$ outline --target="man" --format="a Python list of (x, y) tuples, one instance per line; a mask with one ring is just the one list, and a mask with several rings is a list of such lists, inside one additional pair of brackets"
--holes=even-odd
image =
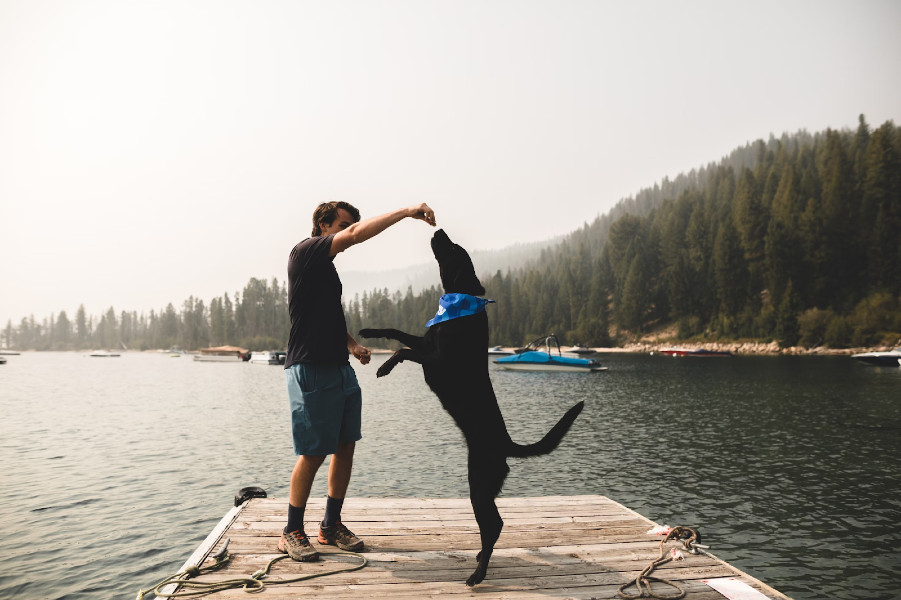
[(342, 286), (333, 262), (337, 254), (377, 235), (392, 225), (408, 217), (436, 226), (434, 211), (424, 203), (361, 221), (359, 211), (346, 202), (327, 202), (319, 205), (314, 212), (312, 237), (297, 244), (291, 251), (288, 264), (290, 332), (285, 369), (291, 414), (294, 451), (298, 457), (290, 482), (288, 522), (278, 543), (278, 549), (298, 561), (317, 560), (318, 556), (304, 530), (304, 511), (315, 475), (327, 455), (332, 455), (328, 476), (328, 495), (324, 520), (320, 524), (318, 542), (350, 551), (362, 551), (364, 543), (341, 523), (340, 513), (351, 475), (355, 442), (361, 439), (361, 391), (348, 359), (348, 352), (364, 365), (370, 362), (370, 350), (359, 345), (346, 329), (341, 299)]

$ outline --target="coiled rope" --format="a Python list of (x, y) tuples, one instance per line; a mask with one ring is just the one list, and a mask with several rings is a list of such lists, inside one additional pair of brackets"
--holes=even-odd
[[(656, 568), (669, 562), (675, 560), (674, 554), (665, 551), (664, 546), (670, 540), (681, 541), (684, 547), (692, 554), (702, 553), (711, 556), (702, 549), (708, 547), (700, 545), (700, 534), (697, 530), (687, 527), (677, 526), (672, 528), (666, 536), (660, 543), (660, 557), (653, 561), (633, 580), (624, 584), (618, 588), (618, 595), (627, 600), (635, 600), (643, 597), (646, 590), (649, 597), (665, 600), (678, 600), (685, 597), (686, 593), (684, 589), (675, 582), (659, 577), (650, 576)], [(651, 590), (651, 581), (671, 586), (679, 592), (673, 595), (660, 595)], [(636, 586), (638, 593), (634, 595), (627, 594), (624, 590), (633, 585)]]
[[(242, 577), (212, 582), (193, 581), (189, 578), (212, 572), (221, 568), (232, 558), (226, 549), (230, 540), (226, 539), (223, 548), (214, 556), (215, 564), (203, 567), (191, 566), (175, 574), (169, 576), (151, 588), (139, 591), (135, 600), (141, 600), (152, 591), (157, 597), (166, 598), (197, 596), (225, 590), (241, 588), (248, 593), (258, 593), (264, 591), (266, 584), (275, 585), (293, 583), (325, 576), (356, 571), (366, 566), (368, 562), (364, 555), (347, 551), (338, 551), (320, 552), (320, 555), (349, 555), (363, 560), (360, 564), (333, 570), (309, 574), (287, 579), (270, 580), (264, 583), (261, 579), (268, 575), (271, 568), (276, 562), (287, 559), (288, 555), (275, 557), (262, 568), (247, 577)], [(161, 588), (170, 584), (174, 584), (187, 590), (170, 593), (162, 592)]]

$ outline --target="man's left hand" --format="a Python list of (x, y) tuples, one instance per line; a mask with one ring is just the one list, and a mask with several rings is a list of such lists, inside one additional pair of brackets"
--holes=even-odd
[(351, 348), (351, 352), (355, 358), (359, 360), (362, 365), (366, 365), (370, 362), (371, 356), (371, 352), (369, 349), (357, 344)]

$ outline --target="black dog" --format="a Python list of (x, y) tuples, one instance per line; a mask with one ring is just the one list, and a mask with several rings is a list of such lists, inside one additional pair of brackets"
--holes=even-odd
[[(506, 461), (507, 457), (528, 457), (546, 454), (555, 449), (583, 408), (584, 403), (580, 402), (570, 409), (542, 440), (532, 445), (520, 445), (513, 442), (509, 435), (489, 378), (486, 351), (489, 336), (487, 314), (483, 311), (474, 315), (447, 320), (431, 326), (423, 338), (391, 329), (362, 329), (360, 335), (366, 338), (380, 337), (398, 340), (408, 347), (397, 351), (377, 370), (377, 377), (386, 376), (398, 363), (408, 360), (422, 365), (426, 382), (461, 429), (468, 445), (468, 475), (471, 502), (480, 531), (481, 551), (477, 557), (478, 567), (465, 583), (470, 586), (480, 583), (485, 577), (494, 546), (502, 530), (503, 522), (496, 507), (495, 500), (509, 471)], [(479, 296), (485, 293), (467, 252), (450, 240), (443, 230), (437, 230), (430, 243), (439, 266), (444, 293), (460, 293)]]

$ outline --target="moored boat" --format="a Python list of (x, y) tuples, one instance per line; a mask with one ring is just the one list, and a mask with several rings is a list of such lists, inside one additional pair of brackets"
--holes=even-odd
[[(493, 361), (494, 363), (505, 369), (519, 371), (546, 371), (569, 372), (593, 372), (606, 371), (607, 367), (601, 367), (597, 360), (574, 357), (567, 357), (562, 355), (556, 336), (552, 334), (543, 338), (538, 339), (526, 346), (523, 352)], [(556, 346), (557, 355), (553, 354), (551, 350), (551, 341)], [(538, 350), (544, 344), (546, 351)]]
[(901, 359), (901, 348), (886, 352), (871, 352), (852, 355), (852, 358), (869, 365), (878, 366), (898, 366)]
[(15, 351), (7, 350), (0, 350), (0, 356), (6, 355), (9, 356), (19, 355), (20, 353)]
[(250, 355), (247, 349), (231, 346), (220, 346), (201, 349), (199, 355), (194, 355), (193, 360), (201, 362), (241, 362), (249, 359)]
[(7, 360), (5, 357), (1, 356), (0, 357), (0, 365), (6, 364)]
[(253, 352), (251, 355), (250, 362), (256, 364), (262, 364), (273, 365), (284, 364), (284, 358), (280, 358), (280, 354), (284, 355), (286, 353), (273, 351), (266, 351), (262, 352)]
[(664, 348), (658, 351), (660, 354), (677, 357), (730, 357), (734, 355), (731, 352), (727, 351), (718, 351), (703, 349), (691, 349), (675, 347), (670, 348)]
[(506, 350), (499, 346), (496, 346), (488, 349), (488, 356), (509, 356), (515, 353), (511, 350)]
[(88, 355), (90, 357), (120, 357), (120, 354), (116, 353), (112, 353), (108, 351), (104, 350), (99, 350), (93, 352)]
[(584, 355), (588, 355), (595, 354), (595, 351), (579, 344), (576, 344), (571, 347), (562, 349), (562, 354)]

